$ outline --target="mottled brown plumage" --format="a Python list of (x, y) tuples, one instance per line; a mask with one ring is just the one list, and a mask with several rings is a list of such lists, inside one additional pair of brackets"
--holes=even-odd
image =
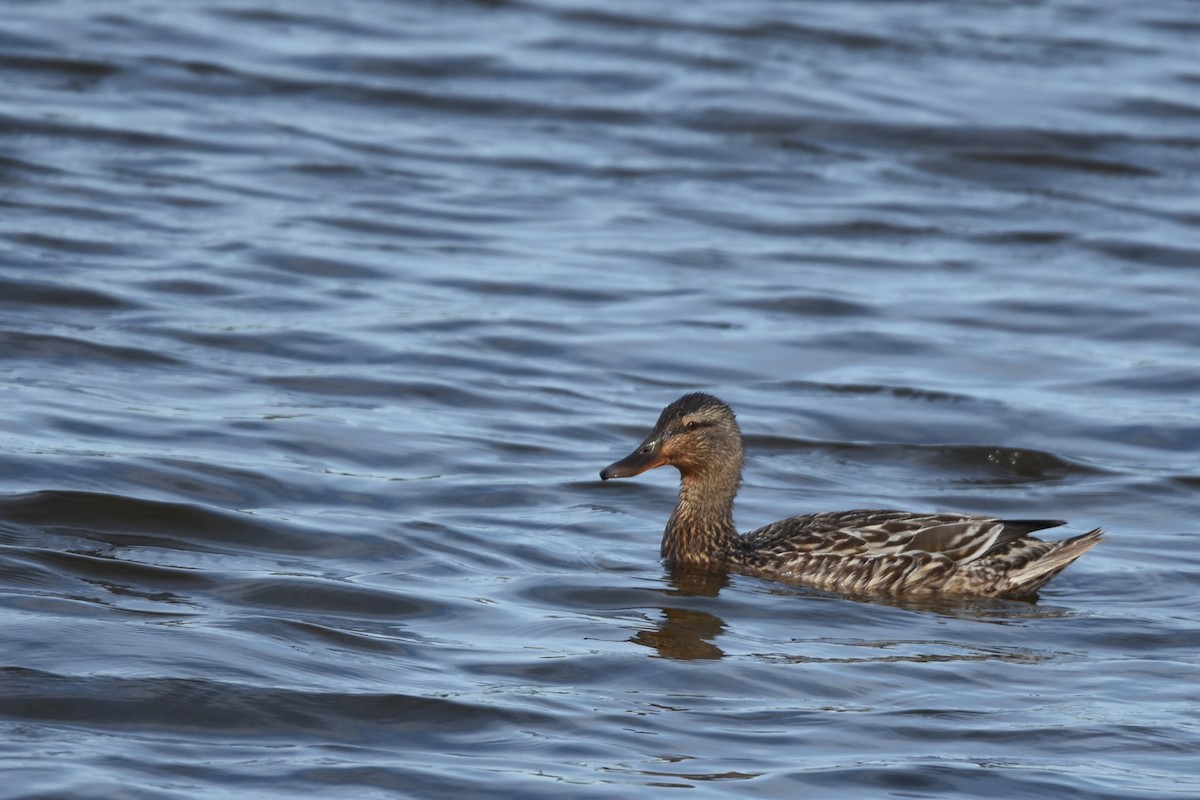
[(1058, 520), (1003, 520), (990, 517), (947, 513), (923, 514), (891, 510), (861, 510), (804, 515), (781, 520), (740, 537), (732, 519), (733, 502), (741, 480), (744, 450), (741, 432), (731, 408), (710, 394), (691, 393), (665, 407), (651, 433), (633, 453), (600, 471), (601, 479), (630, 477), (657, 466), (674, 465), (680, 472), (680, 496), (664, 532), (661, 553), (666, 561), (685, 568), (738, 571), (853, 594), (931, 594), (1019, 598), (1029, 596), (1101, 540), (1101, 529), (1050, 543), (1030, 536), (1031, 532), (1064, 524)]

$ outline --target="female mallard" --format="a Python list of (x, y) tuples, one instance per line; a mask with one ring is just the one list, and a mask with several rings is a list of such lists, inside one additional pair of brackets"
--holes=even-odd
[(668, 464), (680, 470), (679, 499), (665, 529), (660, 552), (665, 560), (681, 567), (737, 571), (801, 583), (817, 588), (857, 594), (938, 593), (948, 595), (1017, 598), (1030, 596), (1101, 539), (1101, 529), (1051, 543), (1027, 535), (1035, 531), (1065, 524), (1058, 520), (1003, 520), (990, 517), (945, 513), (921, 514), (892, 510), (858, 510), (791, 517), (739, 536), (733, 523), (732, 508), (743, 470), (743, 438), (731, 407), (709, 394), (691, 393), (666, 406), (650, 434), (634, 452), (599, 472), (602, 479), (629, 477)]

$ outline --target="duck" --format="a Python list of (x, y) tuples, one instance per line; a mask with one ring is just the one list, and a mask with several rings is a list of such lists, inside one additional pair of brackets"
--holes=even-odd
[(601, 480), (629, 478), (661, 466), (675, 467), (681, 476), (677, 503), (665, 527), (661, 545), (662, 558), (672, 569), (735, 572), (851, 595), (935, 595), (1025, 600), (1103, 539), (1100, 527), (1070, 538), (1047, 542), (1029, 534), (1067, 523), (1051, 519), (1002, 519), (990, 516), (940, 512), (920, 513), (887, 509), (861, 509), (793, 516), (740, 535), (733, 521), (733, 504), (742, 479), (744, 452), (743, 435), (731, 406), (710, 394), (693, 391), (665, 406), (651, 432), (630, 454), (599, 471)]

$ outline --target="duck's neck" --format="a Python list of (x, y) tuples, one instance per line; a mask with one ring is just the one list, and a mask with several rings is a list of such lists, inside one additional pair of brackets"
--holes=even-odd
[(742, 544), (734, 525), (732, 513), (734, 500), (740, 480), (740, 461), (726, 470), (716, 470), (701, 474), (682, 472), (678, 502), (666, 526), (661, 547), (661, 556), (669, 562), (681, 566), (712, 568), (726, 566)]

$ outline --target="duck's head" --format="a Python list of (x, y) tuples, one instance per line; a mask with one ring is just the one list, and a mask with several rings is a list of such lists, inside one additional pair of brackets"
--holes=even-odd
[(633, 452), (599, 472), (602, 479), (631, 477), (656, 467), (667, 465), (676, 467), (685, 478), (713, 471), (731, 472), (740, 477), (743, 455), (742, 435), (731, 408), (713, 395), (698, 392), (685, 395), (667, 406), (662, 412), (653, 430)]

